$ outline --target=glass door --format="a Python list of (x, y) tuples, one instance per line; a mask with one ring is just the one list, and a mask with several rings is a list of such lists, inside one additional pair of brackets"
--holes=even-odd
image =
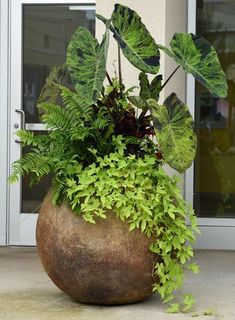
[(207, 39), (215, 48), (218, 54), (222, 66), (227, 76), (228, 82), (228, 95), (226, 99), (221, 99), (213, 97), (198, 83), (195, 84), (195, 122), (198, 139), (198, 148), (194, 168), (194, 207), (198, 217), (202, 233), (197, 246), (201, 248), (218, 249), (235, 249), (235, 18), (235, 1), (231, 0), (197, 0), (195, 4), (196, 19), (195, 23), (196, 27), (196, 34), (200, 35)]
[[(94, 35), (95, 31), (95, 10), (94, 1), (69, 1), (69, 4), (64, 4), (65, 1), (58, 1), (11, 0), (11, 104), (11, 146), (10, 155), (11, 163), (19, 158), (23, 154), (28, 152), (28, 148), (22, 148), (20, 143), (15, 134), (18, 128), (23, 128), (32, 131), (36, 134), (45, 134), (45, 130), (43, 126), (40, 122), (40, 116), (37, 107), (37, 101), (43, 86), (50, 71), (54, 66), (61, 66), (65, 63), (66, 48), (71, 36), (77, 27), (81, 25), (87, 27)], [(37, 185), (31, 188), (29, 185), (29, 177), (26, 176), (18, 183), (11, 185), (10, 190), (10, 208), (9, 241), (9, 245), (35, 245), (35, 230), (36, 222), (40, 205), (45, 195), (50, 187), (50, 176), (46, 177)]]

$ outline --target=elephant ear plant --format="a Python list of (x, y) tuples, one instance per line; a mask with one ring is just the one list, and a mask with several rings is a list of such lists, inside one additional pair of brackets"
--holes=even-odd
[[(163, 165), (167, 164), (182, 174), (189, 167), (195, 156), (197, 141), (193, 126), (193, 121), (187, 106), (173, 92), (163, 103), (159, 103), (159, 95), (176, 70), (164, 82), (159, 72), (161, 50), (170, 56), (186, 73), (190, 73), (216, 97), (227, 97), (227, 82), (214, 48), (203, 38), (192, 34), (176, 33), (173, 37), (168, 48), (156, 43), (136, 12), (125, 6), (117, 3), (110, 19), (97, 15), (104, 23), (106, 31), (100, 44), (86, 28), (79, 27), (72, 37), (68, 46), (65, 66), (53, 69), (43, 89), (38, 106), (41, 113), (41, 119), (48, 131), (45, 135), (36, 135), (26, 130), (17, 131), (23, 146), (31, 146), (31, 150), (20, 159), (14, 163), (10, 181), (14, 182), (22, 175), (29, 175), (32, 183), (37, 183), (44, 176), (50, 173), (53, 177), (52, 183), (53, 203), (59, 206), (64, 200), (73, 210), (75, 214), (80, 215), (88, 222), (95, 223), (97, 218), (106, 218), (109, 209), (113, 209), (121, 220), (130, 222), (130, 231), (137, 228), (147, 236), (155, 239), (149, 249), (159, 257), (153, 269), (155, 283), (153, 290), (161, 295), (164, 302), (170, 302), (169, 313), (180, 310), (189, 311), (195, 299), (188, 293), (181, 302), (173, 302), (174, 297), (173, 292), (182, 286), (184, 270), (198, 271), (198, 265), (189, 262), (193, 254), (192, 246), (197, 230), (196, 218), (192, 209), (186, 205), (177, 186), (178, 178), (169, 176), (164, 172)], [(110, 33), (117, 42), (119, 60), (121, 52), (133, 66), (140, 70), (139, 79), (139, 95), (133, 95), (133, 88), (126, 90), (122, 80), (120, 59), (118, 77), (111, 79), (106, 70), (106, 64)], [(72, 80), (72, 86), (63, 86), (63, 78), (66, 72)], [(109, 84), (105, 88), (103, 84), (106, 77)], [(148, 74), (152, 74), (152, 80), (148, 80)], [(188, 217), (189, 224), (185, 225)]]

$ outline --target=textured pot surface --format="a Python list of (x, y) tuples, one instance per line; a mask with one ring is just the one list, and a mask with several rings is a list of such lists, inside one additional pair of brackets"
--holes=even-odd
[(151, 295), (154, 281), (152, 274), (153, 266), (156, 256), (147, 249), (153, 240), (149, 239), (138, 230), (128, 232), (129, 226), (128, 222), (124, 223), (116, 217), (114, 213), (109, 212), (106, 219), (98, 219), (95, 225), (85, 222), (83, 218), (74, 215), (70, 209), (63, 204), (59, 207), (54, 206), (50, 200), (50, 194), (48, 194), (44, 201), (39, 214), (36, 236), (39, 256), (46, 272), (55, 284), (63, 291), (77, 301), (86, 303), (105, 304), (122, 304), (136, 302), (141, 300)]

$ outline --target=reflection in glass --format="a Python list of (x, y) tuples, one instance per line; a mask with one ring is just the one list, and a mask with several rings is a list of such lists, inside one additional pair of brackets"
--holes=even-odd
[(36, 105), (37, 100), (47, 77), (51, 69), (55, 66), (62, 66), (65, 61), (66, 51), (68, 43), (72, 35), (78, 26), (82, 26), (87, 27), (93, 35), (95, 32), (95, 13), (94, 9), (84, 10), (79, 10), (79, 6), (63, 6), (41, 5), (25, 5), (23, 11), (23, 85), (23, 106), (26, 116), (26, 123), (36, 123), (40, 122)]
[(45, 196), (51, 184), (51, 177), (47, 176), (46, 176), (41, 180), (39, 184), (30, 187), (29, 181), (29, 177), (27, 176), (22, 178), (22, 193), (21, 212), (24, 213), (38, 213), (42, 202), (42, 200)]
[(196, 128), (198, 136), (198, 150), (195, 165), (195, 189), (194, 202), (197, 215), (201, 217), (228, 218), (235, 218), (235, 18), (235, 1), (230, 0), (219, 1), (205, 0), (197, 1), (197, 34), (201, 35), (213, 44), (219, 56), (220, 61), (227, 76), (229, 89), (227, 99), (222, 99), (214, 98), (200, 85), (196, 83)]
[[(65, 63), (66, 51), (68, 43), (77, 26), (83, 26), (88, 28), (93, 35), (95, 32), (95, 14), (94, 7), (84, 6), (79, 7), (79, 5), (74, 6), (62, 5), (58, 6), (46, 5), (24, 5), (23, 10), (23, 88), (22, 97), (23, 109), (25, 112), (27, 124), (40, 122), (38, 111), (36, 107), (37, 101), (43, 86), (49, 73), (54, 66), (61, 66)], [(32, 188), (29, 185), (29, 176), (22, 179), (22, 192), (21, 212), (26, 213), (34, 213), (38, 212), (40, 204), (45, 195), (50, 187), (51, 181), (51, 177), (46, 177), (37, 185)], [(26, 153), (28, 149), (23, 147), (22, 154)], [(37, 134), (44, 133), (38, 131)]]

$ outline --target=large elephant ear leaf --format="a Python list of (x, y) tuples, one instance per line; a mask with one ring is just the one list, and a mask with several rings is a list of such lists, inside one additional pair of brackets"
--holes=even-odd
[(145, 72), (155, 74), (159, 72), (159, 67), (160, 53), (156, 44), (146, 27), (141, 21), (141, 19), (137, 13), (126, 6), (119, 4), (115, 4), (115, 8), (112, 15), (111, 19), (112, 23), (111, 31), (114, 33), (114, 37), (118, 43), (124, 55), (129, 61), (132, 64), (137, 68)]
[(161, 49), (170, 56), (188, 73), (192, 74), (201, 84), (205, 86), (212, 95), (216, 97), (227, 97), (227, 84), (226, 77), (223, 71), (221, 66), (216, 52), (212, 45), (205, 39), (203, 37), (192, 34), (182, 33), (175, 33), (170, 43), (171, 50), (163, 46), (159, 45), (160, 50)]
[(106, 67), (107, 53), (109, 41), (109, 33), (108, 26), (102, 41), (100, 45), (95, 37), (84, 27), (79, 27), (74, 33), (68, 46), (67, 53), (66, 64), (75, 88), (79, 95), (90, 104), (94, 103), (98, 100), (103, 84), (106, 74)]
[(156, 136), (162, 153), (165, 160), (171, 167), (182, 173), (191, 165), (195, 157), (197, 140), (193, 128), (193, 120), (190, 114), (188, 107), (180, 101), (175, 93), (172, 93), (165, 101), (163, 105), (158, 105), (156, 101), (152, 99), (148, 100), (149, 106), (150, 104), (153, 120), (153, 124), (156, 132)]

